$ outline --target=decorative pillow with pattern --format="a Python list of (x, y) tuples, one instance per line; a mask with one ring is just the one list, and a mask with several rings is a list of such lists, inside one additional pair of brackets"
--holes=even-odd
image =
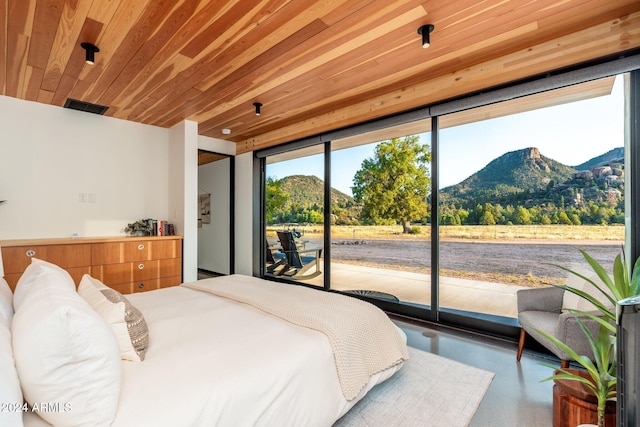
[(144, 360), (148, 345), (149, 333), (147, 324), (142, 313), (135, 307), (119, 292), (108, 287), (98, 280), (88, 275), (84, 275), (78, 288), (78, 293), (91, 305), (93, 309), (101, 315), (111, 327), (117, 339), (120, 349), (122, 360), (139, 361)]

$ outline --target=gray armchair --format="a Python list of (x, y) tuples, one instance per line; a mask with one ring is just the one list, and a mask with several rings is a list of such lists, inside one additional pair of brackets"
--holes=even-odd
[[(563, 314), (562, 309), (564, 292), (563, 288), (550, 287), (525, 289), (517, 291), (518, 318), (521, 328), (520, 337), (517, 354), (517, 358), (519, 362), (524, 346), (526, 333), (531, 336), (555, 355), (561, 360), (561, 367), (566, 368), (572, 359), (569, 355), (536, 331), (540, 330), (559, 339), (580, 355), (586, 356), (593, 360), (593, 353), (586, 337), (579, 325), (574, 314), (567, 312)], [(598, 323), (586, 317), (579, 317), (596, 337), (599, 327)]]

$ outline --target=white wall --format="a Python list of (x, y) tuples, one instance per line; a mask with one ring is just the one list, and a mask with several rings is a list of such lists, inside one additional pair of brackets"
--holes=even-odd
[[(7, 200), (0, 208), (0, 239), (62, 237), (71, 237), (73, 232), (83, 236), (106, 236), (121, 235), (126, 224), (141, 218), (168, 218), (168, 153), (169, 131), (165, 129), (57, 107), (0, 96), (0, 200)], [(87, 202), (80, 202), (80, 193), (87, 196)], [(95, 195), (95, 203), (88, 203), (91, 194)]]
[(249, 275), (253, 275), (252, 255), (253, 239), (253, 200), (254, 196), (253, 191), (253, 153), (249, 152), (236, 156), (235, 161), (235, 268), (235, 273)]
[(210, 223), (204, 224), (198, 230), (198, 267), (217, 273), (230, 274), (230, 255), (229, 251), (230, 243), (230, 165), (231, 159), (227, 158), (199, 166), (198, 171), (198, 184), (199, 194), (210, 193)]
[(198, 144), (198, 126), (196, 122), (184, 121), (169, 129), (169, 183), (168, 187), (170, 212), (170, 221), (174, 222), (176, 227), (176, 234), (183, 235), (183, 282), (189, 282), (197, 280), (197, 254), (198, 250), (197, 219), (198, 200), (197, 196), (198, 174), (197, 150)]
[[(235, 154), (235, 145), (229, 142), (198, 136), (196, 122), (182, 122), (171, 130), (58, 107), (0, 96), (0, 200), (7, 200), (0, 208), (0, 239), (71, 237), (75, 233), (82, 237), (123, 235), (126, 224), (141, 218), (168, 219), (177, 225), (176, 233), (184, 236), (184, 279), (189, 282), (197, 277), (198, 250), (197, 245), (197, 147), (227, 154)], [(253, 179), (252, 172), (253, 152), (236, 157), (236, 272), (252, 275), (252, 229)], [(80, 202), (80, 194), (87, 195), (87, 202)], [(95, 195), (95, 203), (89, 203), (89, 195)]]
[(234, 142), (198, 135), (198, 148), (201, 149), (221, 154), (232, 155), (236, 155), (236, 145)]

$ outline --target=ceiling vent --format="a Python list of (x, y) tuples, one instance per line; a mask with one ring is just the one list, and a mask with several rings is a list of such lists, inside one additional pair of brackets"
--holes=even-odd
[(109, 107), (77, 100), (69, 98), (64, 104), (64, 108), (66, 108), (97, 114), (102, 115), (106, 112)]

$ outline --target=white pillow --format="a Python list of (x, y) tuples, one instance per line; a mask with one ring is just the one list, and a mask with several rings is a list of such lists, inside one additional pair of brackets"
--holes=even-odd
[(30, 289), (17, 309), (12, 322), (12, 339), (16, 366), (25, 400), (29, 403), (45, 403), (58, 406), (56, 411), (40, 411), (39, 415), (46, 421), (54, 425), (77, 426), (105, 426), (111, 423), (116, 413), (121, 383), (121, 364), (117, 342), (109, 326), (75, 291), (73, 282), (70, 277), (66, 278), (54, 269), (43, 267), (41, 273), (34, 277)]
[[(606, 306), (613, 309), (612, 305), (606, 297), (594, 286), (590, 282), (586, 281), (572, 273), (568, 273), (568, 277), (567, 286), (583, 291), (593, 296), (600, 301)], [(578, 295), (565, 290), (563, 297), (563, 311), (570, 309), (585, 311), (598, 311), (597, 307), (587, 300)], [(607, 287), (602, 283), (600, 279), (594, 271), (578, 268), (572, 268), (572, 270), (588, 278), (597, 284), (603, 290), (608, 291)]]
[(71, 290), (75, 291), (75, 285), (72, 278), (67, 271), (54, 264), (33, 257), (30, 264), (25, 270), (17, 282), (13, 297), (13, 309), (17, 312), (27, 294), (31, 291), (35, 279), (42, 274), (46, 272), (49, 277), (58, 276), (55, 280), (69, 284)]
[(120, 293), (108, 287), (86, 273), (82, 278), (77, 291), (89, 304), (111, 327), (118, 342), (121, 358), (125, 360), (143, 362), (148, 344), (148, 328), (142, 313), (136, 308)]
[(11, 341), (11, 334), (8, 326), (0, 323), (0, 404), (3, 405), (0, 409), (0, 426), (16, 426), (18, 427), (23, 425), (22, 417), (23, 401), (23, 397), (18, 376), (15, 365), (14, 360)]
[(0, 323), (9, 328), (13, 317), (14, 312), (13, 305), (13, 294), (8, 284), (4, 278), (0, 277)]

